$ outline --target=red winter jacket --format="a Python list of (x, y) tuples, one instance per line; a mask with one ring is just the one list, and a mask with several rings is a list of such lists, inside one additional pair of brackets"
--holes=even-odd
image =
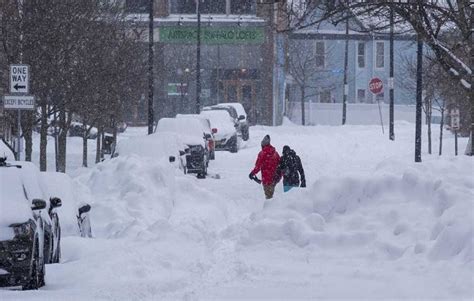
[(259, 153), (255, 166), (251, 173), (254, 175), (261, 171), (262, 177), (262, 185), (269, 185), (274, 184), (274, 177), (277, 167), (279, 163), (280, 157), (274, 147), (270, 145), (266, 145)]

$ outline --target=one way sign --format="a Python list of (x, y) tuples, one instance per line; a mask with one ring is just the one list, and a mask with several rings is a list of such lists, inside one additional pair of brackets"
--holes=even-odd
[(28, 65), (18, 64), (13, 64), (11, 65), (10, 66), (10, 93), (21, 93), (28, 94), (29, 92), (29, 67)]

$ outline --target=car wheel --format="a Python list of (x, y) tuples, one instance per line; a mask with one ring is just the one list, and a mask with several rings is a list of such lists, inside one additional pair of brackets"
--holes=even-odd
[(233, 153), (237, 153), (238, 151), (238, 146), (237, 139), (234, 140), (236, 141), (232, 143), (230, 147), (230, 152)]
[(244, 141), (248, 141), (249, 139), (249, 130), (247, 129), (245, 130), (244, 130), (242, 134), (242, 138)]

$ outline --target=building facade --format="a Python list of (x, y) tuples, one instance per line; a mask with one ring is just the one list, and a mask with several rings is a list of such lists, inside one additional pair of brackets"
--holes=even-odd
[[(342, 103), (344, 93), (344, 71), (345, 41), (348, 40), (347, 92), (347, 103), (389, 103), (389, 72), (390, 68), (389, 55), (389, 33), (372, 34), (363, 32), (362, 25), (354, 19), (349, 21), (349, 30), (347, 35), (345, 24), (334, 25), (326, 22), (322, 23), (317, 26), (294, 32), (289, 37), (290, 49), (300, 49), (306, 53), (305, 58), (314, 58), (313, 72), (308, 72), (305, 87), (305, 101), (319, 103)], [(412, 35), (394, 35), (394, 104), (415, 104), (414, 78), (408, 71), (408, 63), (413, 61), (416, 54), (416, 38)], [(288, 97), (290, 102), (301, 102), (301, 90), (294, 76), (302, 76), (290, 68), (291, 85), (288, 86)], [(371, 93), (369, 89), (369, 81), (376, 76), (382, 80), (384, 87), (383, 91), (376, 95)], [(289, 52), (290, 59), (297, 62), (299, 58), (296, 52)]]
[[(284, 105), (285, 59), (286, 36), (277, 34), (274, 29), (279, 23), (279, 18), (275, 11), (275, 4), (253, 0), (206, 0), (200, 2), (201, 21), (200, 72), (201, 84), (200, 107), (225, 102), (241, 102), (248, 113), (250, 122), (269, 125), (281, 124)], [(155, 52), (155, 106), (156, 118), (175, 116), (178, 113), (196, 113), (196, 91), (197, 31), (198, 24), (196, 0), (154, 0)], [(144, 1), (125, 1), (125, 9), (147, 29), (147, 18), (148, 0)]]

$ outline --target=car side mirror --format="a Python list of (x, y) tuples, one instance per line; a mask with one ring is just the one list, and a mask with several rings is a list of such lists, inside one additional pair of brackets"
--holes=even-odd
[(91, 207), (89, 204), (87, 204), (82, 206), (78, 209), (79, 215), (80, 216), (84, 213), (86, 213), (90, 211)]
[(213, 137), (209, 134), (205, 134), (204, 137), (206, 140), (210, 139)]
[(218, 129), (216, 128), (212, 128), (212, 133), (214, 134), (218, 132)]
[(62, 200), (60, 198), (54, 197), (52, 198), (50, 198), (51, 207), (54, 208), (61, 207), (62, 205)]
[(172, 163), (176, 161), (176, 160), (175, 156), (170, 156), (169, 158), (169, 162)]
[(34, 210), (40, 210), (46, 208), (46, 202), (44, 200), (40, 199), (33, 199), (31, 209)]
[(246, 119), (244, 115), (240, 115), (238, 118), (239, 121), (244, 120)]

